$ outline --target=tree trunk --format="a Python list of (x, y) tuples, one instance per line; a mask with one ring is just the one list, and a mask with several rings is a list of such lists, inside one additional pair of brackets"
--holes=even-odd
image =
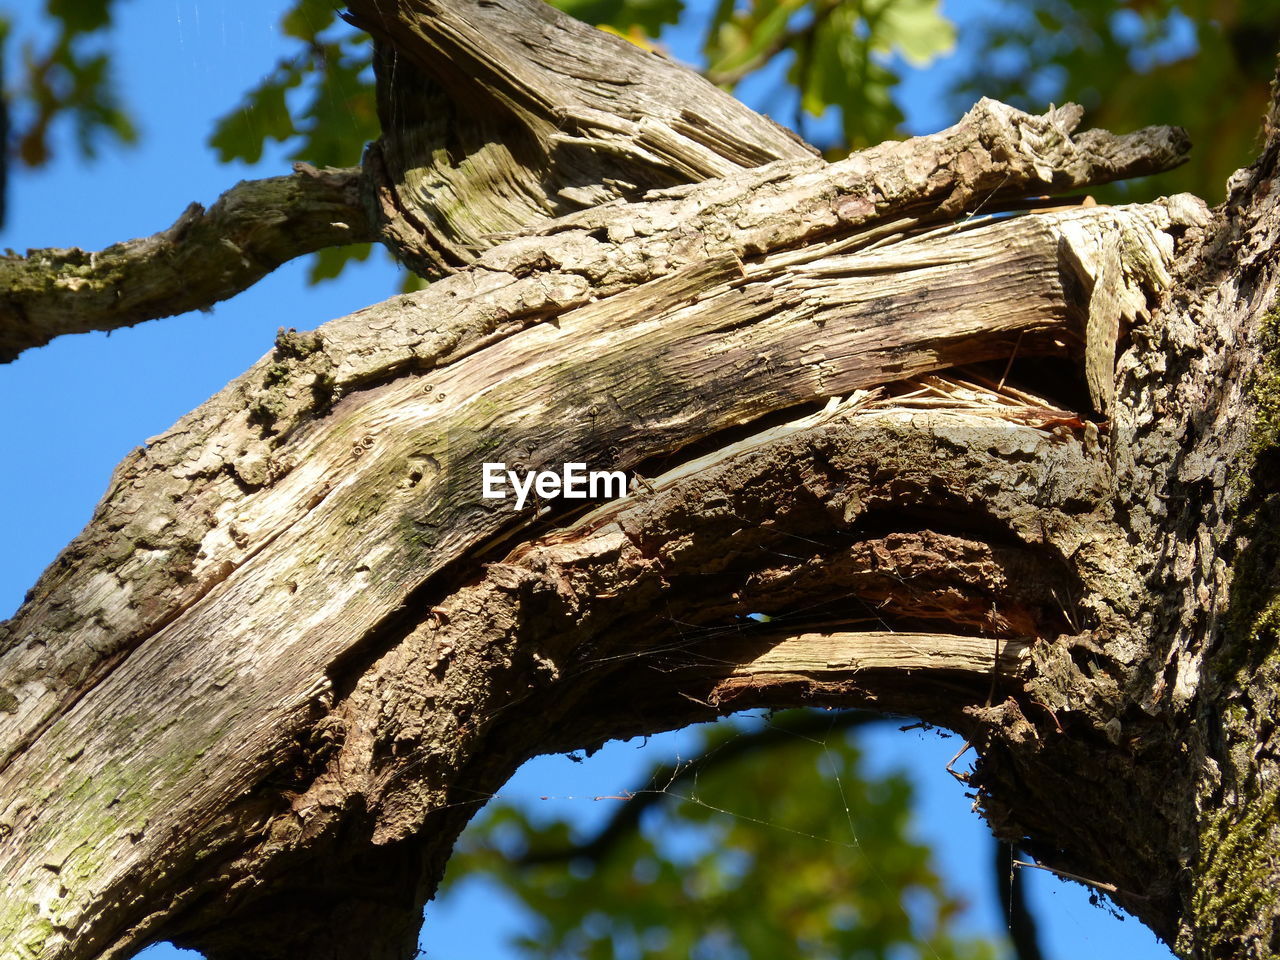
[[(1194, 197), (1116, 208), (1040, 196), (1172, 166), (1186, 149), (1176, 131), (1074, 135), (1074, 107), (1033, 118), (985, 100), (953, 129), (824, 164), (771, 125), (676, 66), (526, 0), (400, 4), (391, 20), (362, 0), (351, 15), (377, 38), (384, 132), (360, 175), (372, 232), (437, 282), (307, 333), (282, 332), (272, 354), (120, 466), (90, 525), (56, 561), (0, 635), (0, 808), (3, 956), (64, 960), (122, 957), (160, 937), (224, 958), (412, 957), (421, 913), (463, 824), (523, 760), (762, 706), (858, 706), (912, 714), (961, 732), (981, 755), (972, 781), (992, 828), (1051, 867), (1101, 889), (1191, 958), (1278, 955), (1275, 709), (1277, 519), (1269, 470), (1279, 444), (1274, 286), (1276, 136), (1212, 216)], [(605, 502), (485, 500), (481, 466), (498, 460), (519, 471), (577, 462), (634, 476), (631, 496)]]

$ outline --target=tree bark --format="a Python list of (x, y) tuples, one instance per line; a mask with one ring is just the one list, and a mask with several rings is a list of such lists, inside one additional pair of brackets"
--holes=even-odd
[[(992, 828), (1057, 871), (1090, 881), (1190, 957), (1275, 956), (1274, 571), (1271, 459), (1277, 449), (1272, 348), (1275, 140), (1212, 217), (1193, 197), (1128, 208), (1022, 199), (1167, 168), (1186, 150), (1177, 131), (1074, 135), (1076, 108), (1030, 117), (986, 100), (951, 130), (824, 164), (715, 91), (665, 62), (529, 3), (449, 1), (351, 10), (378, 39), (385, 138), (368, 153), (374, 229), (404, 259), (443, 279), (310, 333), (285, 332), (261, 363), (121, 465), (91, 523), (46, 573), (0, 636), (0, 867), (10, 893), (0, 908), (4, 957), (118, 958), (159, 937), (224, 958), (412, 956), (420, 912), (465, 821), (523, 760), (761, 706), (822, 705), (904, 712), (959, 730), (982, 755), (972, 779)], [(522, 511), (480, 496), (482, 462), (532, 468), (581, 461), (638, 476), (630, 497), (576, 508), (568, 501), (535, 502)], [(447, 124), (407, 116), (416, 90), (453, 111)]]
[(26, 349), (41, 346), (60, 335), (118, 329), (152, 319), (213, 306), (247, 288), (286, 261), (323, 248), (375, 239), (362, 197), (360, 170), (319, 169), (298, 163), (292, 176), (242, 182), (223, 194), (209, 210), (193, 202), (170, 228), (154, 235), (117, 244), (93, 253), (74, 248), (29, 250), (24, 257), (9, 252), (0, 258), (0, 363), (10, 362)]

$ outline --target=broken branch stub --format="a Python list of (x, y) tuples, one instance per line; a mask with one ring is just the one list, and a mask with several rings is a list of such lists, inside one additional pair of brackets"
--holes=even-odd
[[(383, 135), (366, 156), (384, 243), (415, 272), (431, 277), (460, 268), (499, 239), (580, 209), (590, 209), (652, 190), (698, 182), (778, 161), (791, 161), (790, 176), (823, 166), (821, 159), (791, 134), (675, 62), (572, 19), (537, 0), (426, 0), (385, 9), (371, 0), (357, 0), (349, 5), (351, 20), (380, 41), (376, 64)], [(909, 156), (893, 143), (864, 153), (878, 180), (849, 201), (904, 210), (912, 200), (935, 205), (940, 216), (952, 216), (998, 199), (1067, 190), (1160, 172), (1184, 162), (1190, 144), (1178, 128), (1154, 127), (1123, 136), (1093, 130), (1072, 138), (1084, 111), (1072, 103), (1036, 118), (985, 98), (957, 126), (934, 136), (905, 141), (919, 150)], [(882, 154), (891, 167), (895, 154), (904, 171), (898, 178), (882, 165)]]
[(377, 38), (378, 103), (383, 133), (366, 160), (375, 182), (386, 241), (407, 264), (427, 276), (461, 267), (499, 235), (620, 197), (635, 197), (649, 189), (699, 181), (777, 160), (813, 157), (815, 152), (793, 135), (679, 64), (574, 19), (537, 0), (434, 0), (389, 8), (369, 0), (350, 2), (348, 19)]

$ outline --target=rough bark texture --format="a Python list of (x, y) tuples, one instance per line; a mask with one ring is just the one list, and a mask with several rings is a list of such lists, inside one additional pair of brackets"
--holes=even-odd
[(686, 184), (783, 159), (813, 158), (814, 151), (791, 134), (681, 66), (613, 35), (582, 24), (538, 0), (497, 0), (486, 4), (431, 3), (389, 6), (374, 0), (351, 2), (349, 19), (378, 38), (378, 102), (383, 135), (365, 159), (377, 184), (385, 234), (404, 260), (424, 276), (446, 272), (468, 263), (498, 235), (621, 197), (636, 197), (648, 189)]
[[(818, 704), (907, 712), (961, 731), (982, 754), (973, 781), (992, 827), (1054, 869), (1088, 879), (1194, 958), (1276, 955), (1275, 631), (1273, 469), (1280, 376), (1272, 324), (1275, 142), (1213, 219), (1193, 197), (1122, 209), (1017, 199), (1164, 168), (1186, 148), (1176, 131), (1073, 135), (1074, 107), (1032, 118), (986, 100), (950, 131), (866, 151), (838, 164), (743, 154), (738, 113), (692, 82), (674, 102), (691, 130), (662, 104), (673, 67), (649, 55), (619, 53), (619, 101), (590, 101), (606, 77), (582, 74), (600, 51), (571, 56), (580, 28), (532, 7), (458, 1), (351, 10), (380, 40), (384, 104), (399, 103), (390, 72), (415, 63), (413, 80), (463, 104), (481, 93), (506, 109), (502, 138), (460, 131), (440, 189), (457, 211), (483, 211), (493, 169), (523, 170), (510, 223), (440, 214), (415, 171), (443, 163), (439, 128), (393, 126), (375, 150), (380, 235), (406, 259), (448, 275), (429, 288), (278, 342), (272, 355), (120, 466), (96, 514), (0, 632), (1, 955), (58, 960), (122, 957), (158, 936), (225, 958), (411, 957), (419, 914), (465, 821), (526, 757), (674, 727), (749, 707)], [(640, 474), (630, 497), (574, 510), (566, 500), (513, 508), (479, 496), (482, 462), (531, 468), (573, 461)], [(810, 611), (784, 631), (746, 616)], [(568, 140), (551, 120), (574, 117)]]
[(10, 253), (0, 257), (0, 363), (12, 361), (23, 351), (65, 334), (112, 330), (152, 319), (209, 307), (240, 292), (288, 260), (327, 247), (375, 239), (361, 196), (360, 170), (319, 169), (298, 163), (294, 175), (241, 183), (224, 193), (208, 210), (193, 202), (168, 230), (91, 253), (76, 248), (29, 250), (25, 257)]
[[(1164, 683), (1191, 700), (1179, 728), (1190, 772), (1186, 819), (1189, 829), (1180, 835), (1188, 866), (1178, 944), (1184, 951), (1211, 958), (1280, 956), (1280, 885), (1276, 726), (1280, 677), (1278, 506), (1275, 466), (1280, 443), (1278, 427), (1277, 250), (1280, 238), (1276, 185), (1280, 164), (1280, 89), (1273, 85), (1273, 103), (1264, 128), (1266, 146), (1257, 164), (1233, 177), (1227, 202), (1218, 212), (1210, 242), (1183, 272), (1182, 296), (1170, 300), (1159, 346), (1173, 375), (1161, 377), (1159, 358), (1134, 361), (1134, 376), (1156, 383), (1139, 424), (1152, 437), (1151, 447), (1172, 453), (1155, 476), (1168, 484), (1163, 526), (1168, 566), (1159, 571), (1157, 625)], [(1160, 423), (1159, 412), (1170, 408), (1186, 411), (1174, 424)]]
[[(324, 247), (379, 238), (403, 262), (428, 279), (447, 275), (514, 233), (568, 213), (781, 160), (793, 160), (792, 175), (823, 168), (814, 151), (791, 134), (677, 64), (565, 16), (537, 0), (505, 0), (501, 3), (422, 3), (383, 9), (376, 3), (354, 2), (347, 17), (383, 39), (377, 46), (379, 109), (385, 132), (357, 169), (333, 170), (295, 164), (295, 176), (240, 183), (207, 210), (193, 203), (169, 230), (98, 251), (47, 249), (0, 257), (0, 364), (59, 335), (117, 328), (212, 305), (239, 292), (281, 264)], [(1071, 105), (1042, 121), (1011, 117), (1005, 130), (990, 122), (971, 125), (931, 156), (914, 156), (912, 170), (886, 168), (888, 179), (862, 187), (863, 199), (899, 210), (936, 198), (947, 212), (959, 212), (979, 189), (989, 197), (1024, 196), (1029, 181), (1057, 190), (1157, 172), (1181, 161), (1187, 146), (1180, 131), (1163, 128), (1121, 137), (1083, 133), (1074, 144), (1069, 136), (1081, 114)]]

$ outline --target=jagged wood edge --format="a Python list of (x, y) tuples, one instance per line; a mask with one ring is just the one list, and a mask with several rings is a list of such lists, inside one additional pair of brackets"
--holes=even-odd
[[(273, 455), (295, 432), (354, 389), (410, 371), (435, 370), (548, 317), (710, 260), (729, 256), (745, 260), (864, 228), (910, 210), (924, 218), (1003, 195), (1018, 196), (1052, 185), (1065, 188), (1171, 161), (1170, 144), (1184, 146), (1174, 132), (1159, 129), (1128, 137), (1090, 136), (1097, 150), (1077, 147), (1066, 132), (1079, 116), (1066, 107), (1036, 118), (986, 100), (955, 126), (935, 135), (882, 145), (829, 166), (777, 164), (633, 204), (588, 211), (499, 246), (468, 271), (417, 294), (401, 296), (328, 324), (317, 334), (285, 334), (274, 352), (163, 436), (154, 438), (121, 464), (89, 527), (71, 543), (33, 590), (31, 601), (47, 603), (54, 588), (93, 600), (92, 581), (127, 562), (127, 552), (141, 546), (166, 561), (149, 572), (147, 607), (124, 621), (108, 620), (92, 655), (105, 663), (144, 634), (146, 622), (163, 623), (200, 592), (188, 579), (197, 550), (222, 502), (271, 482), (288, 463)], [(163, 531), (133, 530), (128, 519), (144, 502), (181, 498), (190, 505)], [(35, 607), (26, 607), (0, 628), (0, 651), (8, 651), (23, 636)], [(229, 452), (208, 448), (222, 432), (243, 433), (253, 426), (260, 437)], [(80, 678), (96, 673), (91, 661), (83, 666), (59, 661), (53, 673)], [(0, 706), (13, 696), (14, 671), (10, 670)], [(886, 226), (889, 237), (913, 224)], [(57, 631), (56, 620), (39, 632)]]
[(817, 153), (794, 135), (678, 63), (574, 19), (538, 0), (435, 0), (394, 6), (358, 0), (349, 4), (347, 19), (374, 36), (378, 107), (382, 134), (365, 159), (371, 175), (379, 186), (386, 239), (417, 272), (431, 276), (459, 268), (491, 244), (491, 237), (619, 198), (634, 199), (647, 190), (699, 181), (778, 160), (812, 158)]
[[(422, 610), (421, 583), (485, 539), (532, 521), (490, 507), (477, 513), (463, 487), (446, 495), (440, 442), (475, 450), (460, 461), (474, 468), (486, 441), (515, 449), (525, 407), (559, 409), (566, 421), (544, 422), (539, 455), (556, 462), (583, 454), (587, 386), (584, 369), (557, 375), (558, 364), (580, 356), (609, 389), (662, 403), (671, 383), (694, 372), (700, 388), (677, 400), (684, 426), (669, 420), (662, 430), (636, 429), (631, 398), (600, 418), (597, 446), (616, 438), (630, 463), (751, 417), (752, 403), (777, 404), (885, 379), (875, 342), (898, 374), (917, 367), (909, 345), (919, 337), (924, 368), (1005, 353), (1013, 341), (979, 335), (1025, 296), (1033, 305), (1060, 302), (1064, 292), (1033, 282), (1031, 248), (1056, 283), (1062, 236), (1046, 226), (1058, 220), (1095, 222), (1102, 233), (1133, 228), (1112, 223), (1119, 210), (1084, 208), (1003, 221), (918, 242), (902, 241), (843, 264), (838, 253), (777, 272), (766, 259), (743, 270), (736, 260), (712, 262), (560, 316), (555, 329), (544, 325), (499, 343), (427, 378), (410, 376), (352, 396), (288, 447), (297, 463), (284, 473), (256, 463), (274, 481), (228, 505), (197, 558), (194, 601), (135, 652), (101, 664), (54, 726), (29, 728), (3, 778), (14, 785), (63, 779), (70, 771), (47, 762), (52, 755), (77, 757), (89, 731), (120, 730), (106, 747), (84, 753), (83, 784), (31, 809), (11, 789), (0, 819), (24, 837), (46, 820), (63, 826), (34, 845), (15, 844), (14, 857), (61, 863), (64, 871), (92, 870), (96, 889), (158, 889), (159, 878), (140, 879), (138, 871), (169, 870), (193, 847), (226, 858), (243, 839), (242, 821), (278, 804), (281, 796), (259, 778), (282, 767), (325, 699), (335, 664), (382, 650)], [(831, 311), (859, 288), (871, 309), (914, 257), (927, 266), (905, 273), (931, 306), (924, 327), (897, 317), (898, 342), (877, 325), (853, 322), (862, 337), (841, 345), (836, 313), (827, 322), (827, 357), (812, 357), (805, 297)], [(98, 616), (81, 627), (11, 651), (10, 664), (31, 661), (18, 704), (49, 709), (64, 701), (39, 692), (54, 649), (95, 649), (107, 612), (130, 616), (146, 611), (131, 594), (100, 580), (90, 582)], [(776, 318), (797, 311), (787, 327), (800, 338), (742, 385), (737, 361), (702, 369), (697, 335), (732, 328), (731, 340), (769, 335)], [(104, 894), (81, 915), (77, 891), (60, 886), (57, 924), (97, 939), (123, 918), (122, 905)], [(95, 815), (105, 801), (119, 830), (83, 849), (69, 825)], [(48, 902), (43, 882), (5, 857), (5, 872), (31, 878), (15, 884), (13, 904)], [(168, 510), (161, 497), (135, 518), (144, 530), (159, 531), (189, 509)], [(1070, 315), (1032, 313), (1026, 329), (1067, 332)], [(447, 416), (430, 414), (438, 395), (464, 397), (454, 431)], [(64, 611), (56, 597), (47, 617), (27, 621), (36, 630), (57, 630)], [(759, 299), (761, 290), (783, 291), (794, 282), (803, 293), (800, 301)], [(148, 575), (166, 560), (142, 548), (132, 558)], [(134, 855), (118, 860), (104, 855), (124, 832)], [(987, 251), (987, 269), (959, 255), (974, 242)], [(514, 419), (485, 427), (476, 419), (487, 406)], [(192, 802), (223, 812), (213, 823), (189, 815)], [(649, 373), (621, 380), (611, 371), (618, 362)], [(945, 347), (947, 326), (956, 324), (956, 354)], [(738, 349), (743, 361), (757, 354), (749, 338)], [(523, 381), (503, 372), (533, 363)], [(895, 297), (902, 305), (919, 300), (907, 287)], [(254, 864), (255, 884), (275, 857)], [(498, 377), (488, 388), (473, 379), (480, 372)], [(1011, 239), (1018, 233), (1040, 240), (1028, 247)], [(175, 718), (167, 712), (175, 700), (188, 704)], [(246, 807), (232, 799), (246, 790), (252, 798)], [(124, 772), (148, 770), (144, 784)]]
[[(0, 364), (61, 334), (113, 329), (194, 309), (203, 309), (238, 293), (287, 260), (327, 247), (379, 238), (399, 257), (432, 277), (457, 268), (422, 265), (436, 241), (418, 226), (406, 226), (403, 204), (375, 152), (367, 168), (318, 171), (303, 164), (293, 176), (240, 183), (206, 211), (195, 203), (167, 231), (93, 252), (48, 249), (0, 259)], [(767, 179), (819, 178), (835, 192), (808, 191), (793, 227), (775, 237), (749, 234), (739, 242), (726, 244), (722, 236), (707, 246), (749, 255), (885, 216), (893, 210), (948, 216), (1036, 191), (1059, 192), (1156, 172), (1183, 162), (1189, 144), (1177, 128), (1151, 128), (1121, 137), (1093, 130), (1071, 138), (1081, 112), (1071, 104), (1042, 117), (1030, 117), (991, 101), (983, 101), (956, 126), (933, 136), (884, 144), (827, 168), (818, 160), (783, 161), (765, 167), (759, 178), (730, 176), (720, 192), (690, 194), (682, 214), (700, 210), (704, 225), (731, 231), (740, 228), (723, 214), (706, 216), (709, 204), (742, 202), (743, 190), (766, 189)], [(571, 229), (607, 229), (619, 219), (612, 204), (540, 228), (542, 233)], [(688, 260), (688, 249), (633, 267), (650, 275)], [(467, 260), (507, 238), (498, 230), (471, 238)], [(657, 222), (638, 222), (635, 231), (671, 230), (669, 215), (651, 207)], [(743, 227), (765, 227), (760, 218), (747, 213)], [(367, 206), (379, 210), (377, 224), (369, 224)], [(413, 219), (429, 218), (429, 208), (417, 207)], [(623, 274), (622, 283), (644, 282)], [(434, 202), (420, 195), (418, 205)]]
[[(289, 464), (272, 458), (272, 440), (306, 442), (308, 428), (305, 418), (327, 408), (343, 390), (369, 383), (373, 370), (389, 377), (413, 368), (408, 356), (390, 365), (380, 365), (358, 349), (346, 354), (334, 350), (352, 343), (340, 336), (336, 337), (294, 335), (283, 339), (274, 358), (260, 366), (256, 390), (245, 391), (244, 378), (211, 406), (212, 412), (241, 401), (232, 421), (253, 430), (261, 438), (230, 454), (230, 465), (223, 458), (225, 452), (202, 450), (195, 445), (209, 436), (195, 437), (188, 421), (178, 425), (168, 439), (156, 443), (158, 449), (172, 443), (169, 453), (189, 451), (197, 455), (169, 461), (154, 477), (157, 487), (118, 474), (116, 489), (121, 499), (119, 515), (126, 526), (141, 503), (156, 503), (181, 496), (180, 488), (213, 477), (227, 484), (215, 503), (194, 508), (190, 502), (170, 520), (177, 523), (208, 523), (219, 503), (243, 493), (243, 488), (256, 489), (268, 486), (290, 473)], [(764, 220), (781, 218), (783, 210), (789, 223), (796, 208), (788, 199), (810, 199), (827, 186), (819, 177), (777, 179), (766, 174), (764, 185), (774, 193), (765, 195), (776, 207), (765, 204), (763, 208), (741, 205), (741, 190), (732, 208), (723, 206), (725, 185), (712, 184), (721, 190), (709, 199), (696, 190), (678, 191), (676, 196), (659, 197), (639, 213), (656, 214), (657, 223), (667, 228), (650, 230), (649, 235), (629, 236), (612, 245), (595, 236), (599, 220), (575, 223), (544, 238), (528, 237), (495, 251), (491, 259), (478, 265), (478, 277), (495, 281), (493, 288), (506, 296), (514, 286), (518, 295), (537, 297), (536, 306), (523, 317), (535, 321), (574, 304), (575, 296), (567, 296), (568, 304), (557, 302), (555, 285), (546, 283), (549, 277), (567, 283), (580, 304), (591, 286), (590, 267), (617, 267), (610, 254), (662, 251), (662, 257), (620, 258), (633, 274), (654, 271), (659, 273), (673, 261), (704, 265), (687, 267), (683, 274), (671, 278), (676, 285), (687, 284), (690, 293), (737, 262), (736, 257), (705, 263), (707, 249), (718, 244), (732, 252), (735, 243), (752, 243), (751, 236), (719, 229), (701, 238), (704, 242), (673, 250), (672, 235), (688, 243), (688, 219), (681, 214), (692, 213), (694, 222), (715, 224), (729, 218), (738, 226), (751, 226), (754, 214), (757, 232), (764, 233)], [(43, 617), (28, 610), (27, 626), (10, 624), (13, 638), (7, 650), (21, 659), (36, 651), (35, 673), (18, 674), (19, 681), (28, 682), (41, 676), (76, 677), (91, 686), (99, 682), (142, 635), (120, 631), (113, 636), (100, 619), (87, 618), (96, 635), (82, 648), (100, 657), (97, 662), (57, 663), (51, 672), (49, 658), (39, 656), (39, 644), (26, 629), (52, 630), (54, 638), (71, 610), (61, 601), (53, 598)], [(148, 568), (142, 586), (149, 588), (171, 574), (172, 563), (185, 555), (180, 551), (175, 555), (164, 544), (164, 525), (155, 529), (139, 529), (120, 538), (115, 552), (103, 557), (103, 573), (131, 558)], [(145, 589), (141, 602), (127, 605), (127, 616), (151, 619), (150, 623), (161, 626), (168, 622), (163, 591)], [(367, 311), (348, 321), (348, 326), (364, 328), (356, 345), (391, 339), (391, 353), (406, 348), (369, 321), (377, 311)], [(210, 576), (193, 588), (182, 580), (182, 566), (170, 583), (196, 591), (188, 599), (216, 586), (231, 572), (211, 561)], [(510, 333), (515, 325), (500, 326), (507, 317), (487, 306), (472, 323), (487, 324), (490, 341)], [(92, 569), (83, 575), (83, 592), (69, 591), (84, 603), (98, 603), (105, 585)], [(794, 242), (794, 233), (829, 236), (834, 232), (830, 222), (817, 229), (810, 223), (786, 237)], [(851, 215), (864, 223), (876, 213), (876, 204), (870, 201)], [(674, 291), (666, 287), (652, 292), (655, 304), (665, 303)], [(411, 328), (416, 318), (407, 309), (403, 318), (411, 326), (407, 340), (423, 334)], [(535, 252), (551, 248), (554, 268)], [(639, 220), (621, 215), (618, 222), (627, 225), (624, 234)], [(786, 187), (799, 182), (798, 196), (785, 197)], [(56, 571), (47, 586), (53, 588), (64, 575)], [(21, 704), (38, 703), (39, 697), (27, 698), (25, 689)], [(800, 264), (805, 258), (792, 256), (785, 266)], [(57, 593), (65, 597), (64, 590), (74, 585), (63, 582)], [(235, 540), (234, 523), (223, 529)], [(608, 268), (600, 274), (598, 288), (609, 275)], [(301, 703), (308, 699), (308, 691), (300, 689)], [(902, 232), (901, 224), (889, 228), (889, 232)], [(649, 266), (638, 269), (633, 265), (647, 261)], [(625, 288), (625, 281), (614, 281), (618, 288)], [(109, 538), (122, 529), (108, 530)], [(460, 336), (447, 345), (455, 348)], [(941, 187), (952, 185), (942, 177)], [(26, 640), (25, 648), (12, 645)], [(406, 299), (393, 306), (406, 307)], [(30, 715), (14, 719), (31, 721)], [(470, 274), (458, 279), (475, 280)], [(866, 183), (865, 170), (859, 181)], [(445, 293), (458, 295), (457, 289)], [(388, 315), (395, 307), (386, 307)], [(505, 264), (510, 270), (499, 270)]]

